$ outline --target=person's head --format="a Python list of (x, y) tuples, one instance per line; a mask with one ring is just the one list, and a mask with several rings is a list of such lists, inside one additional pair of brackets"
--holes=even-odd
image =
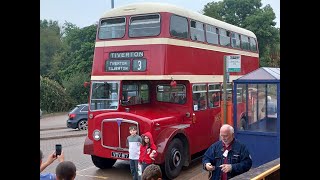
[(142, 138), (142, 144), (143, 146), (148, 145), (150, 145), (150, 139), (147, 135), (143, 135)]
[(151, 164), (147, 166), (143, 172), (142, 176), (142, 180), (161, 180), (162, 178), (162, 173), (160, 168), (159, 165), (153, 164)]
[(267, 96), (267, 101), (271, 101), (272, 100), (271, 96)]
[(143, 146), (152, 147), (150, 146), (155, 146), (152, 135), (150, 132), (146, 132), (142, 134), (141, 137), (142, 140), (141, 145)]
[(137, 133), (137, 127), (135, 126), (130, 126), (129, 129), (130, 134), (132, 135), (136, 135)]
[(220, 131), (220, 135), (221, 139), (225, 145), (229, 145), (232, 141), (234, 138), (234, 129), (231, 125), (227, 124), (225, 124), (221, 126)]
[(198, 101), (200, 97), (200, 93), (193, 93), (193, 100), (197, 101), (197, 99)]
[(76, 175), (76, 167), (73, 162), (69, 161), (64, 161), (60, 163), (59, 163), (57, 167), (56, 168), (56, 176), (57, 180), (71, 180), (75, 179)]

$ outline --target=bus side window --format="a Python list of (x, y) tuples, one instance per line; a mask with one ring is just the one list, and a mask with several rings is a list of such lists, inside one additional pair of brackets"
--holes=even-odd
[(200, 93), (193, 93), (193, 106), (195, 111), (199, 110), (200, 98)]
[(179, 103), (180, 104), (185, 104), (186, 100), (186, 97), (185, 96), (180, 96)]
[(182, 38), (184, 39), (188, 39), (188, 22), (187, 18), (175, 15), (172, 15), (170, 19), (170, 35), (173, 37)]
[(200, 84), (202, 85), (193, 85), (193, 103), (194, 109), (195, 111), (207, 109), (207, 88), (205, 84)]
[(133, 96), (131, 97), (130, 97), (128, 105), (129, 104), (130, 105), (141, 104), (142, 102), (142, 98), (139, 96)]
[(207, 101), (206, 96), (202, 96), (200, 97), (199, 106), (200, 111), (202, 109), (206, 109), (206, 107)]
[(214, 92), (212, 95), (213, 108), (214, 107), (219, 107), (220, 105), (220, 93), (218, 92)]
[(175, 102), (173, 103), (179, 103), (180, 100), (180, 96), (175, 96), (173, 101)]
[(208, 87), (208, 91), (209, 107), (211, 108), (220, 107), (220, 100), (221, 96), (220, 93), (221, 85), (218, 83), (214, 83), (216, 84), (209, 84)]

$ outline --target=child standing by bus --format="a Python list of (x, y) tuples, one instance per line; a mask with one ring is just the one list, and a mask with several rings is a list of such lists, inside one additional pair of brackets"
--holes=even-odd
[(150, 132), (147, 132), (142, 135), (142, 144), (140, 147), (140, 152), (139, 163), (141, 164), (142, 168), (142, 174), (144, 170), (148, 165), (154, 163), (154, 160), (157, 155), (157, 148), (155, 144), (154, 143), (153, 138)]
[(127, 147), (129, 147), (129, 155), (130, 167), (131, 173), (133, 177), (133, 180), (138, 180), (138, 162), (139, 158), (141, 141), (141, 137), (138, 135), (137, 134), (137, 127), (135, 126), (130, 126), (129, 128), (130, 136), (127, 137)]

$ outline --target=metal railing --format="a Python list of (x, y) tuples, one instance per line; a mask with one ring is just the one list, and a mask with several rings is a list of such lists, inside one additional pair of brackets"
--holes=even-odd
[(250, 180), (265, 180), (266, 176), (267, 177), (276, 171), (280, 169), (280, 164), (277, 165), (269, 169), (255, 177)]

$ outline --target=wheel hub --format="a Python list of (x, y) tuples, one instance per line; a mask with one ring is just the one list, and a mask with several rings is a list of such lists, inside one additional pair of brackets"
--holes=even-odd
[(80, 121), (79, 128), (81, 130), (86, 130), (87, 128), (87, 122), (86, 121), (82, 121), (81, 123)]
[(174, 166), (177, 167), (178, 167), (181, 161), (181, 153), (177, 150), (175, 150), (172, 157), (172, 161)]

